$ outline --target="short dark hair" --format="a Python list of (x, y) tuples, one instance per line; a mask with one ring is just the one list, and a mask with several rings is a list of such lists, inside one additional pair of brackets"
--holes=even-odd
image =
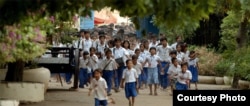
[(89, 51), (93, 50), (96, 51), (96, 48), (94, 47), (90, 47)]
[(122, 41), (122, 39), (118, 37), (114, 39), (114, 42)]
[(132, 58), (132, 60), (138, 59), (138, 56), (137, 55), (133, 55)]
[(89, 55), (89, 52), (88, 51), (84, 51), (83, 54), (84, 55)]
[(181, 67), (186, 66), (188, 66), (188, 63), (187, 62), (183, 62), (182, 64), (181, 62)]
[(107, 48), (105, 51), (105, 55), (106, 54), (110, 52), (112, 53), (111, 49)]
[(177, 58), (172, 58), (171, 60), (172, 64), (176, 59), (177, 61)]
[(177, 55), (177, 51), (176, 50), (172, 50), (170, 53), (170, 55), (173, 54)]
[(161, 41), (165, 41), (163, 40), (167, 41), (167, 38), (166, 37), (162, 37), (160, 40)]
[(136, 52), (141, 50), (137, 48), (136, 50), (135, 48), (135, 52)]
[(157, 50), (156, 49), (155, 47), (151, 47), (149, 51), (153, 50)]
[(98, 72), (98, 73), (102, 74), (102, 69), (98, 69), (100, 68), (96, 69), (95, 68), (94, 73)]
[(126, 60), (126, 64), (128, 64), (129, 61), (133, 61), (131, 59), (127, 59), (129, 60)]
[(105, 38), (105, 35), (101, 35), (100, 34), (99, 39), (104, 38)]
[(192, 55), (190, 54), (195, 54), (195, 51), (192, 50), (192, 52), (191, 50), (189, 54)]

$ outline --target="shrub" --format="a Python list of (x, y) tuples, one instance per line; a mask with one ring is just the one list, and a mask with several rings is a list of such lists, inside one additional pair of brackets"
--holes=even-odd
[(219, 54), (215, 53), (214, 49), (209, 49), (205, 47), (192, 47), (195, 52), (196, 52), (199, 59), (199, 66), (200, 70), (199, 71), (199, 75), (203, 75), (210, 76), (216, 75), (215, 68), (216, 65), (221, 58), (221, 56)]

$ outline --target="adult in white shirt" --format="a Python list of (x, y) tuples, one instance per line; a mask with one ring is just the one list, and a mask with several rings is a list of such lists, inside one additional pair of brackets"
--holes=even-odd
[(186, 63), (182, 63), (181, 66), (181, 71), (179, 72), (178, 73), (177, 77), (176, 90), (188, 90), (190, 81), (192, 79), (192, 75), (190, 71), (188, 69), (188, 64)]
[(181, 36), (177, 36), (176, 38), (176, 42), (171, 45), (172, 50), (176, 50), (176, 48), (177, 44), (181, 42), (182, 40)]
[[(116, 72), (115, 77), (116, 75), (115, 80), (115, 89), (116, 87), (115, 91), (118, 92), (119, 92), (119, 86), (121, 82), (123, 71), (125, 68), (124, 58), (127, 57), (125, 58), (129, 58), (129, 53), (122, 47), (121, 46), (122, 40), (119, 38), (115, 38), (114, 40), (115, 46), (116, 47), (112, 48), (112, 54), (114, 58), (118, 64), (118, 67), (116, 71), (114, 72)], [(119, 62), (121, 63), (118, 63)]]

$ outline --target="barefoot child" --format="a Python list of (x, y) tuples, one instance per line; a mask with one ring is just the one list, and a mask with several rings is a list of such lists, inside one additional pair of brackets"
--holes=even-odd
[(103, 60), (102, 65), (103, 73), (103, 77), (107, 82), (108, 88), (107, 92), (109, 97), (111, 94), (112, 84), (112, 80), (114, 76), (114, 74), (113, 76), (114, 72), (117, 68), (116, 62), (115, 61), (112, 57), (112, 51), (109, 49), (107, 49), (105, 55), (106, 53), (106, 58)]
[[(133, 66), (134, 64), (133, 68), (137, 71), (138, 77), (138, 83), (137, 84), (139, 88), (141, 87), (141, 83), (142, 79), (141, 80), (142, 76), (141, 78), (141, 73), (143, 69), (142, 66), (138, 61), (138, 57), (135, 55), (132, 56)], [(137, 89), (137, 93), (139, 93), (139, 89)]]
[(108, 100), (107, 95), (107, 84), (104, 78), (101, 77), (102, 73), (102, 70), (100, 69), (95, 69), (94, 72), (94, 77), (92, 81), (91, 82), (91, 86), (90, 86), (88, 95), (90, 96), (92, 92), (93, 91), (94, 91), (95, 105), (96, 106), (107, 106), (108, 102), (107, 104), (107, 98)]
[(158, 95), (157, 92), (157, 85), (159, 84), (158, 69), (157, 65), (159, 65), (159, 67), (162, 71), (161, 61), (160, 57), (156, 55), (156, 49), (155, 47), (151, 47), (150, 50), (150, 56), (149, 54), (146, 58), (146, 62), (145, 60), (144, 65), (147, 63), (149, 64), (148, 67), (148, 76), (147, 81), (149, 85), (150, 91), (150, 95), (153, 95), (152, 86), (153, 84), (154, 86), (154, 95)]
[(177, 58), (173, 58), (171, 59), (172, 63), (173, 64), (171, 64), (167, 74), (168, 74), (168, 76), (171, 88), (171, 92), (170, 95), (172, 95), (174, 88), (175, 90), (175, 86), (177, 79), (178, 72), (182, 71), (181, 70), (181, 67), (178, 63)]
[(190, 71), (188, 69), (188, 64), (186, 63), (182, 63), (181, 66), (181, 71), (179, 72), (178, 73), (177, 77), (176, 90), (188, 90), (188, 86), (190, 82), (191, 78), (192, 80), (192, 75)]
[(87, 64), (88, 62), (89, 54), (86, 50), (84, 53), (83, 51), (83, 55), (84, 56), (80, 57), (80, 62), (79, 66), (80, 70), (79, 75), (79, 79), (80, 85), (79, 83), (79, 88), (84, 88), (84, 85), (88, 84), (87, 83), (88, 78), (87, 80), (88, 76), (88, 68)]
[(138, 87), (137, 88), (138, 84), (138, 75), (136, 71), (133, 67), (133, 63), (132, 60), (130, 60), (130, 59), (126, 61), (127, 67), (123, 72), (122, 79), (121, 88), (124, 88), (124, 81), (125, 83), (125, 93), (126, 97), (129, 101), (129, 106), (134, 106), (135, 98), (137, 96), (137, 92), (136, 90)]
[[(189, 56), (188, 63), (188, 68), (192, 74), (192, 77), (191, 82), (194, 83), (195, 83), (195, 89), (197, 90), (198, 89), (197, 85), (198, 79), (198, 72), (199, 68), (198, 63), (199, 60), (196, 56), (196, 55), (195, 51), (191, 51)], [(190, 84), (189, 87), (190, 89)]]

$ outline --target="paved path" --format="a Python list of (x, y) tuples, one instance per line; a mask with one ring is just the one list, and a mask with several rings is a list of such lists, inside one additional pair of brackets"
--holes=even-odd
[[(49, 89), (47, 93), (45, 95), (45, 101), (37, 103), (27, 104), (23, 104), (20, 106), (94, 106), (94, 100), (92, 96), (87, 96), (88, 92), (88, 88), (83, 89), (79, 89), (76, 91), (72, 91), (66, 90), (72, 86), (73, 85), (68, 85), (64, 83), (64, 87), (61, 87), (60, 83), (57, 83), (53, 82), (49, 84)], [(169, 90), (165, 91), (159, 89), (158, 94), (158, 96), (152, 96), (147, 94), (149, 94), (149, 90), (147, 89), (143, 89), (145, 90), (140, 90), (140, 94), (137, 96), (135, 106), (172, 106), (172, 96), (169, 95)], [(115, 99), (116, 104), (108, 105), (111, 106), (128, 106), (128, 102), (125, 97), (124, 95), (125, 95), (123, 90), (120, 91), (122, 92), (116, 93), (112, 93), (111, 97)], [(199, 89), (207, 89), (211, 90), (215, 89), (219, 90), (224, 89), (228, 89), (231, 87), (227, 85), (212, 85), (204, 84), (200, 84), (198, 85)], [(194, 88), (193, 85), (190, 87)]]

